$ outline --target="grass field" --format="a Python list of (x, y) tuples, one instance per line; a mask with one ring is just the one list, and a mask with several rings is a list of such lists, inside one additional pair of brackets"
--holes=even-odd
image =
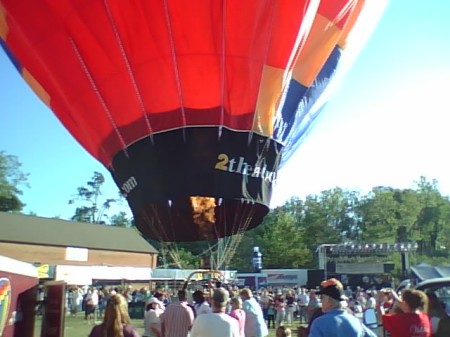
[[(78, 316), (66, 316), (65, 321), (65, 332), (64, 337), (87, 337), (92, 328), (92, 325), (90, 325), (84, 320), (84, 316), (81, 312)], [(41, 317), (36, 317), (34, 337), (40, 337), (41, 327)], [(143, 331), (143, 319), (141, 320), (132, 320), (133, 325), (137, 328), (139, 333), (142, 335)], [(298, 322), (296, 322), (295, 327), (292, 327), (292, 337), (297, 337), (296, 327)], [(268, 337), (275, 337), (275, 329), (270, 329)], [(383, 331), (381, 326), (377, 332), (378, 336), (383, 336)]]
[[(80, 316), (66, 316), (65, 323), (65, 332), (64, 337), (87, 337), (91, 329), (92, 329), (92, 325), (90, 325), (84, 320), (84, 316), (80, 314)], [(41, 317), (37, 317), (35, 324), (35, 330), (34, 337), (40, 337), (41, 325)], [(133, 325), (137, 328), (139, 333), (142, 334), (143, 330), (143, 320), (133, 320)], [(275, 330), (271, 328), (270, 332), (269, 337), (275, 337)]]

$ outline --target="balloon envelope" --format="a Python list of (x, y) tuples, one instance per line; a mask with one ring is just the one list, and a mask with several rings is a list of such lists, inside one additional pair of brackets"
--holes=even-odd
[(258, 226), (267, 212), (278, 169), (285, 163), (304, 136), (320, 110), (314, 107), (335, 72), (348, 36), (365, 2), (356, 0), (270, 0), (264, 1), (218, 0), (62, 0), (54, 1), (32, 0), (0, 0), (0, 42), (24, 78), (83, 147), (109, 169), (117, 185), (126, 196), (140, 231), (148, 237), (165, 241), (192, 241), (223, 237)]

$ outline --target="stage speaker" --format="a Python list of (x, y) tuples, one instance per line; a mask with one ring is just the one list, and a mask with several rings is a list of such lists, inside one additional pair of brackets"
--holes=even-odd
[(309, 289), (313, 289), (320, 286), (320, 283), (325, 280), (325, 271), (322, 269), (311, 269), (313, 270), (308, 270), (307, 275), (307, 288)]

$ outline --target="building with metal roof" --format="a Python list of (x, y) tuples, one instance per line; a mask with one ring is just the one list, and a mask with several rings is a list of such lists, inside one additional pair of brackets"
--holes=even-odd
[[(136, 274), (148, 274), (150, 279), (151, 269), (156, 268), (158, 251), (144, 239), (136, 229), (70, 221), (25, 215), (0, 212), (0, 255), (31, 263), (37, 266), (48, 266), (47, 270), (51, 270), (51, 266), (65, 266), (60, 268), (67, 273), (67, 269), (80, 270), (80, 266), (87, 270), (95, 270), (91, 267), (102, 267), (105, 274), (126, 274), (131, 277), (130, 268), (135, 268)], [(102, 268), (96, 268), (97, 272)], [(79, 268), (68, 268), (70, 266)], [(110, 267), (107, 272), (106, 267)]]

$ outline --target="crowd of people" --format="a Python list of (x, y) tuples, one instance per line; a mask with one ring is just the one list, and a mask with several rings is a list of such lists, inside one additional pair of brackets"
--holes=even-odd
[[(266, 337), (270, 329), (275, 329), (277, 337), (291, 336), (293, 332), (302, 337), (376, 337), (377, 328), (382, 325), (391, 337), (450, 337), (450, 319), (445, 308), (434, 293), (424, 293), (418, 290), (406, 289), (401, 295), (390, 289), (373, 290), (345, 287), (336, 279), (330, 279), (322, 282), (320, 289), (292, 288), (266, 288), (255, 291), (248, 289), (214, 287), (205, 290), (169, 292), (158, 291), (151, 293), (146, 287), (138, 290), (111, 288), (73, 288), (69, 290), (67, 306), (71, 315), (82, 310), (88, 323), (94, 322), (101, 323), (93, 328), (89, 337), (103, 336), (112, 337), (133, 337), (140, 336), (131, 323), (127, 308), (134, 303), (142, 303), (145, 309), (143, 337)], [(369, 323), (365, 318), (368, 312), (373, 312), (374, 322)], [(122, 333), (118, 334), (121, 326)]]

